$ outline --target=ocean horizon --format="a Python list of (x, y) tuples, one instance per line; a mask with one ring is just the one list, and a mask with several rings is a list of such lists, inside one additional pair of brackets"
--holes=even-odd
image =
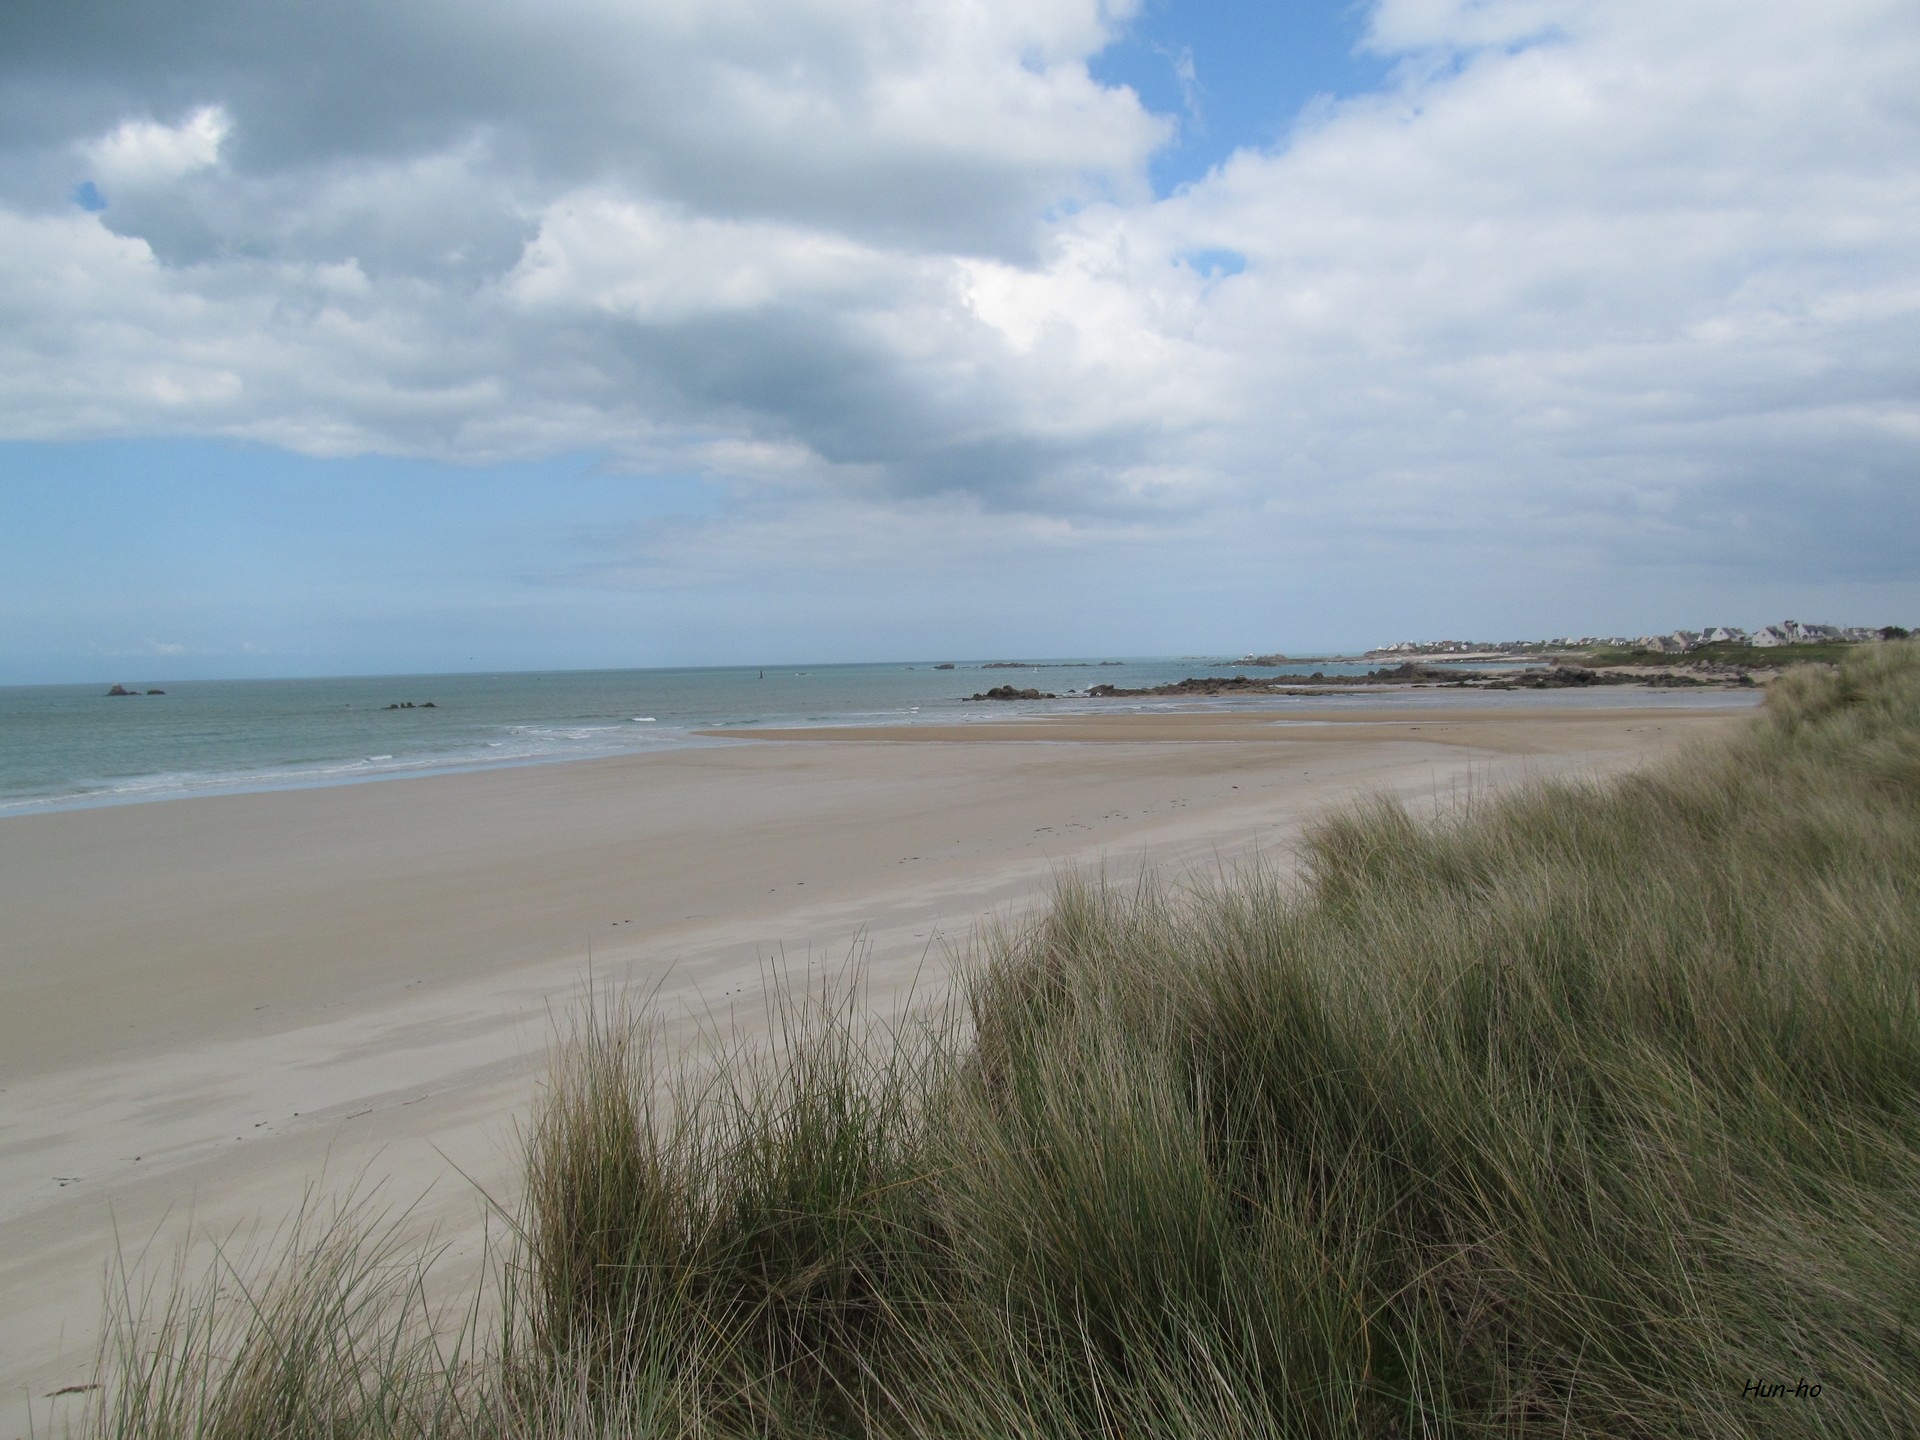
[[(0, 686), (0, 818), (64, 809), (149, 802), (199, 795), (312, 787), (733, 743), (697, 732), (751, 728), (972, 722), (1067, 710), (1214, 708), (1303, 709), (1350, 696), (1087, 699), (1084, 692), (1097, 683), (1140, 689), (1200, 674), (1361, 674), (1381, 662), (1310, 660), (1253, 668), (1231, 657), (1173, 657), (706, 667), (211, 680), (146, 680), (115, 697), (104, 684)], [(1005, 684), (1055, 693), (1057, 700), (972, 703), (967, 696)], [(1369, 702), (1430, 703), (1447, 692), (1416, 691), (1369, 697)], [(1560, 693), (1554, 703), (1609, 703), (1607, 696)], [(1689, 703), (1684, 691), (1657, 698), (1638, 692), (1636, 703)], [(1534, 698), (1475, 693), (1475, 704)]]

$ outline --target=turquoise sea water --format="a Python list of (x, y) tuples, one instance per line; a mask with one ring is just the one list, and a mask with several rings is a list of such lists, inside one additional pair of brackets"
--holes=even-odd
[[(1364, 672), (1372, 665), (1311, 662), (1274, 668), (1243, 667), (1229, 660), (1188, 657), (1111, 662), (1057, 661), (1018, 670), (964, 663), (936, 670), (933, 663), (487, 674), (232, 681), (144, 681), (138, 687), (167, 693), (108, 699), (105, 686), (0, 687), (0, 817), (88, 805), (117, 804), (209, 793), (347, 783), (458, 769), (524, 764), (719, 743), (692, 732), (753, 726), (989, 721), (1035, 710), (1192, 707), (1196, 702), (1074, 700), (1073, 693), (1101, 683), (1137, 688), (1196, 675)], [(962, 698), (1001, 684), (1059, 693), (1059, 701), (976, 704)], [(1338, 698), (1257, 697), (1197, 703), (1303, 712)], [(1393, 703), (1429, 704), (1446, 692), (1412, 692), (1393, 696)], [(1561, 703), (1610, 703), (1604, 697), (1562, 695)], [(1476, 704), (1534, 697), (1473, 695)], [(1675, 691), (1666, 703), (1704, 700)]]

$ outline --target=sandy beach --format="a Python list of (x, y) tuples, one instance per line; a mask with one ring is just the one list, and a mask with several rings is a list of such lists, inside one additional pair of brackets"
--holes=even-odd
[(1067, 865), (1174, 877), (1261, 855), (1278, 864), (1316, 810), (1376, 790), (1426, 803), (1536, 775), (1614, 771), (1735, 723), (1747, 708), (1372, 711), (1354, 708), (1281, 723), (1255, 712), (1094, 716), (951, 726), (785, 732), (723, 747), (321, 789), (223, 796), (0, 819), (0, 1440), (61, 1415), (49, 1392), (88, 1380), (107, 1256), (284, 1218), (309, 1186), (364, 1178), (449, 1239), (452, 1268), (477, 1255), (483, 1186), (510, 1204), (517, 1170), (515, 1124), (529, 1114), (552, 1025), (588, 976), (645, 987), (683, 1036), (758, 1010), (768, 967), (838, 966), (864, 947), (872, 1004), (883, 1011), (941, 992), (954, 951), (983, 917), (1019, 915)]

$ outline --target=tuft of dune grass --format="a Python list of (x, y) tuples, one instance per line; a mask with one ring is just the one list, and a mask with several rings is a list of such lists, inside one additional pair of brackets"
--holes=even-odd
[[(1838, 670), (1788, 674), (1737, 738), (1609, 782), (1543, 784), (1424, 820), (1379, 799), (1327, 816), (1307, 836), (1296, 875), (1248, 871), (1187, 891), (1069, 877), (1029, 928), (984, 937), (956, 1007), (919, 1023), (873, 1024), (852, 981), (779, 1001), (770, 1044), (745, 1039), (698, 1066), (666, 1065), (641, 1011), (600, 1003), (584, 1012), (530, 1133), (519, 1246), (504, 1266), (502, 1335), (481, 1359), (406, 1320), (413, 1290), (368, 1290), (366, 1334), (414, 1337), (381, 1353), (357, 1340), (360, 1312), (324, 1305), (382, 1270), (357, 1243), (291, 1249), (257, 1305), (214, 1345), (177, 1317), (158, 1348), (124, 1345), (108, 1368), (95, 1433), (117, 1435), (850, 1436), (948, 1437), (1897, 1436), (1920, 1424), (1920, 645), (1865, 647)], [(1803, 1382), (1820, 1394), (1759, 1399), (1749, 1385)]]
[(203, 1271), (188, 1272), (183, 1256), (157, 1278), (123, 1257), (111, 1266), (94, 1405), (82, 1433), (170, 1440), (248, 1440), (283, 1436), (428, 1436), (455, 1433), (491, 1367), (481, 1363), (477, 1307), (454, 1312), (429, 1300), (425, 1281), (438, 1252), (408, 1229), (406, 1213), (381, 1209), (377, 1191), (356, 1186), (331, 1203), (312, 1193), (294, 1217), (271, 1233), (229, 1236)]

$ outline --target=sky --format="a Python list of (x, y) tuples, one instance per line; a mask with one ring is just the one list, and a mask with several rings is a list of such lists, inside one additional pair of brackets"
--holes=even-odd
[(1920, 623), (1920, 0), (594, 0), (347, 0), (293, 7), (234, 0), (15, 0), (0, 9), (0, 683), (659, 665), (1344, 650), (1410, 639), (1642, 633), (1725, 622)]

